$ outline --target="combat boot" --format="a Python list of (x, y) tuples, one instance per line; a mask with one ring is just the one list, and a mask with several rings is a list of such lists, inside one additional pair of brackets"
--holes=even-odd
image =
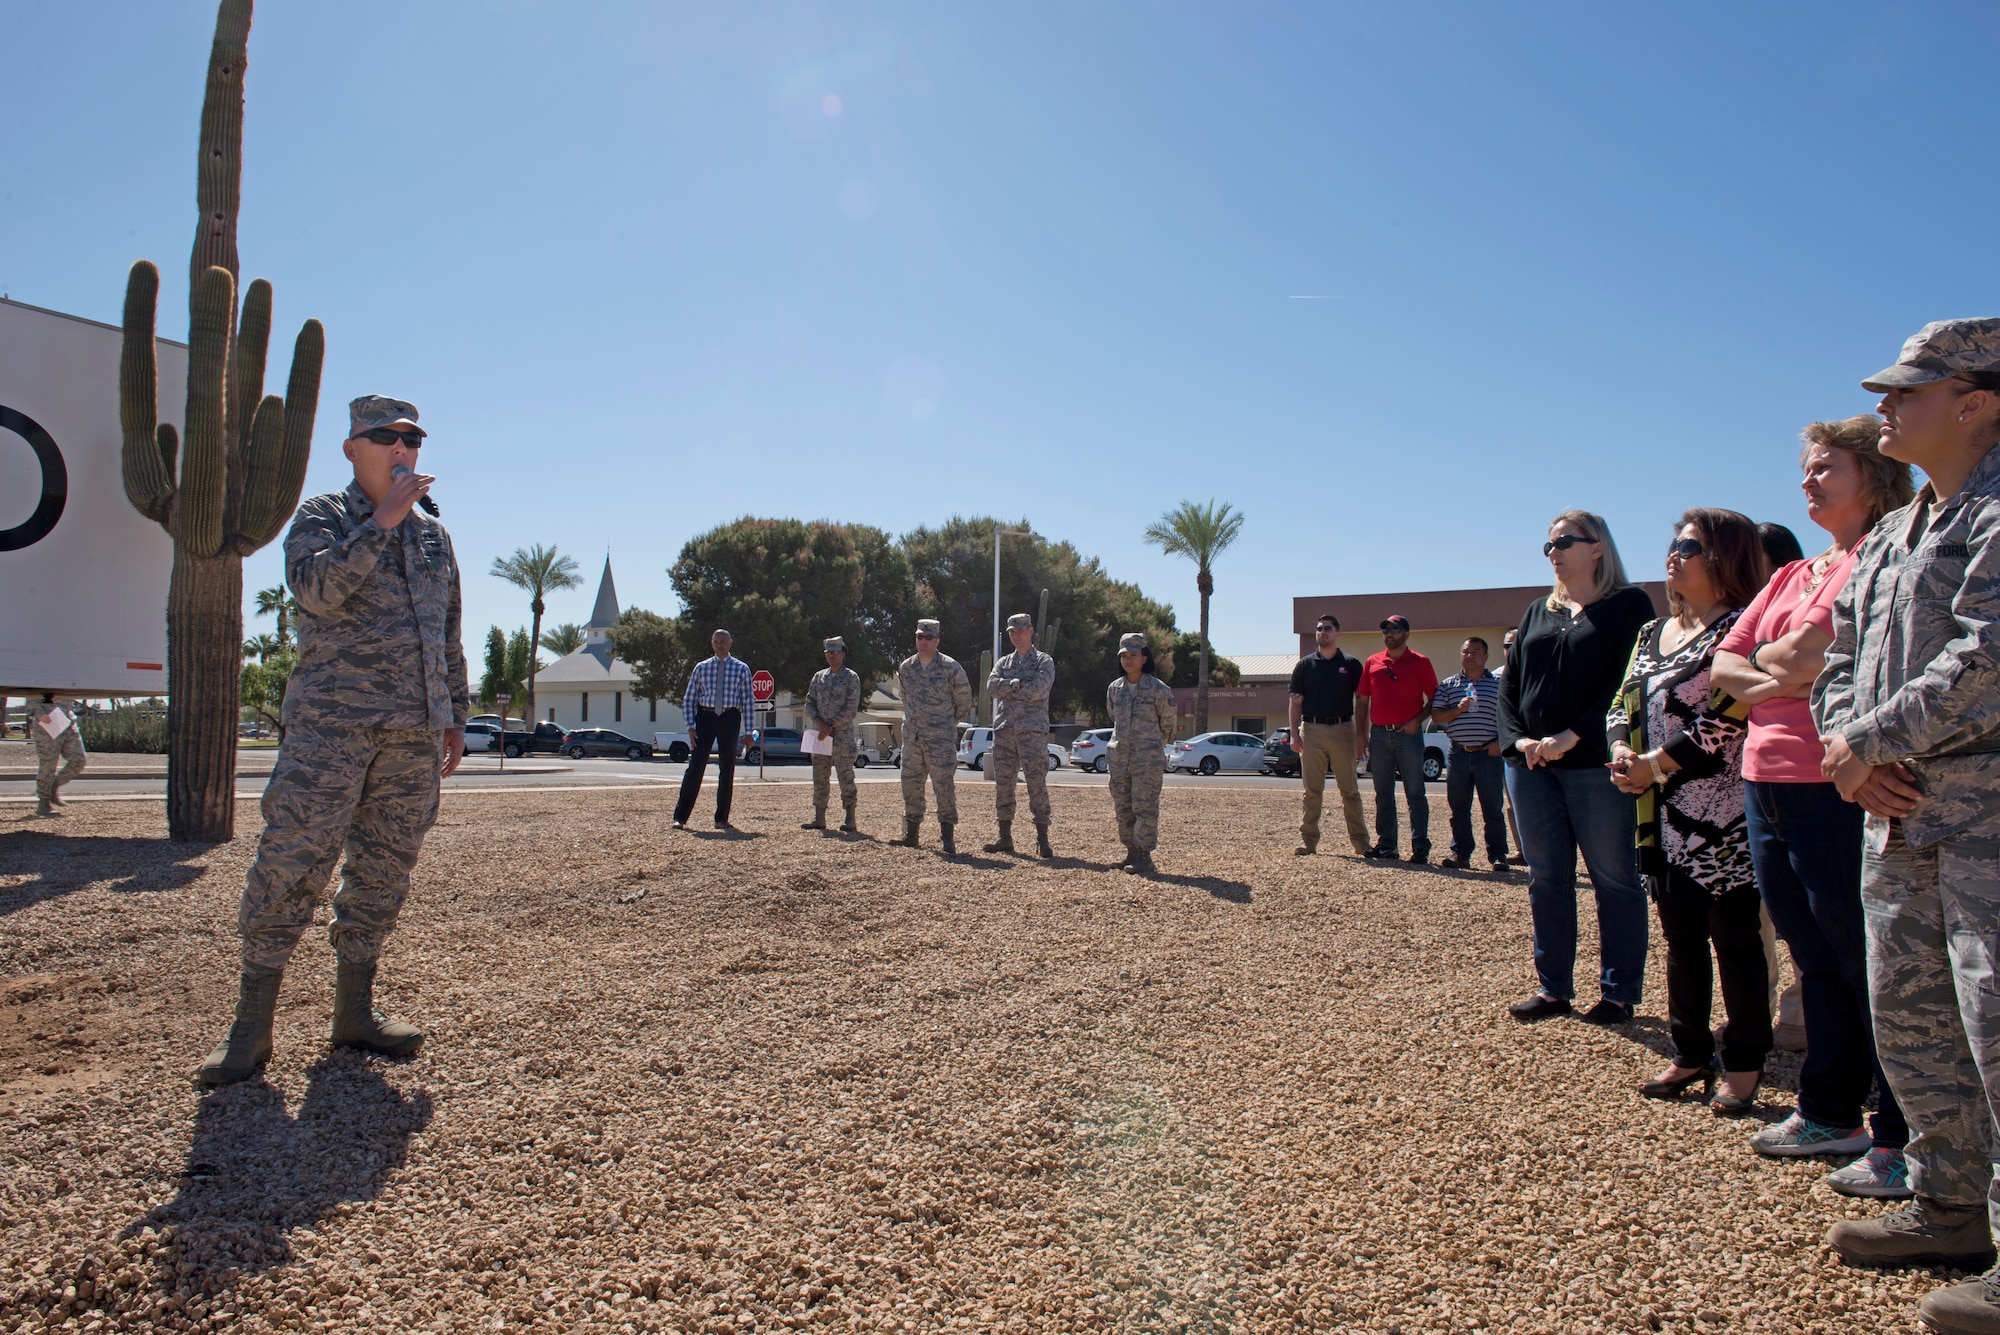
[(337, 965), (332, 1036), (333, 1045), (357, 1047), (386, 1056), (399, 1057), (414, 1053), (423, 1043), (425, 1035), (419, 1028), (387, 1016), (372, 1005), (372, 986), (377, 967), (375, 963), (352, 963), (342, 960)]
[(36, 815), (40, 817), (58, 817), (64, 814), (56, 809), (47, 799), (38, 800)]
[(956, 856), (956, 850), (954, 840), (954, 833), (955, 823), (951, 822), (940, 821), (941, 845), (943, 853), (948, 856)]
[(283, 974), (254, 975), (246, 971), (241, 976), (235, 1017), (224, 1038), (211, 1052), (196, 1072), (197, 1082), (210, 1086), (233, 1084), (249, 1078), (267, 1063), (272, 1053), (272, 1034), (274, 1014)]
[(987, 853), (996, 853), (1003, 852), (1011, 854), (1016, 853), (1011, 832), (1012, 820), (1001, 820), (999, 824), (999, 835), (995, 841), (983, 845), (983, 851)]
[(893, 845), (914, 848), (920, 847), (920, 819), (911, 818), (906, 816), (904, 820), (904, 833), (903, 838), (889, 841)]
[(1036, 824), (1037, 851), (1039, 856), (1045, 859), (1051, 859), (1055, 857), (1048, 835), (1049, 827), (1045, 822)]
[(845, 803), (844, 808), (845, 818), (840, 827), (841, 832), (849, 834), (859, 834), (856, 816), (856, 805), (852, 803)]
[(1136, 855), (1136, 851), (1129, 845), (1125, 845), (1125, 856), (1113, 866), (1119, 869), (1129, 869)]
[(1156, 869), (1149, 852), (1133, 849), (1129, 860), (1124, 867), (1125, 873), (1149, 877), (1155, 874)]
[(1920, 1320), (1926, 1329), (1952, 1335), (2000, 1335), (2000, 1271), (1990, 1271), (1980, 1278), (1934, 1291), (1924, 1297), (1918, 1308)]
[(811, 830), (819, 830), (823, 831), (827, 828), (825, 822), (825, 806), (815, 806), (813, 817), (810, 821), (803, 823), (800, 828)]
[(1825, 1243), (1851, 1265), (1881, 1267), (1942, 1264), (1965, 1269), (1983, 1268), (1995, 1259), (1985, 1204), (1957, 1208), (1918, 1196), (1904, 1207), (1871, 1219), (1839, 1221), (1828, 1230)]

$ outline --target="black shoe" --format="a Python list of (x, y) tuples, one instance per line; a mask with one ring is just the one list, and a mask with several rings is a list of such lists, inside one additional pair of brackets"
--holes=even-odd
[(1528, 999), (1509, 1006), (1509, 1013), (1522, 1022), (1532, 1022), (1551, 1017), (1571, 1013), (1572, 1007), (1569, 1001), (1550, 997), (1539, 992)]
[(1605, 999), (1602, 999), (1588, 1011), (1579, 1017), (1584, 1022), (1605, 1027), (1615, 1026), (1630, 1023), (1634, 1016), (1634, 1006)]
[(1428, 848), (1414, 849), (1408, 860), (1411, 864), (1428, 864), (1430, 854)]
[(1675, 1079), (1656, 1079), (1643, 1082), (1640, 1089), (1642, 1096), (1649, 1099), (1671, 1100), (1677, 1099), (1688, 1089), (1697, 1083), (1703, 1084), (1703, 1099), (1710, 1098), (1719, 1073), (1712, 1068), (1705, 1067), (1695, 1070), (1692, 1074)]
[(1761, 1087), (1763, 1073), (1759, 1071), (1749, 1093), (1741, 1098), (1722, 1092), (1715, 1094), (1709, 1103), (1712, 1112), (1720, 1116), (1738, 1116), (1749, 1112), (1755, 1107), (1758, 1093)]
[(1440, 860), (1438, 864), (1441, 868), (1464, 870), (1470, 870), (1471, 866), (1470, 854), (1463, 855), (1452, 853)]
[(1394, 847), (1378, 844), (1365, 851), (1362, 855), (1365, 859), (1378, 860), (1395, 860), (1398, 856)]

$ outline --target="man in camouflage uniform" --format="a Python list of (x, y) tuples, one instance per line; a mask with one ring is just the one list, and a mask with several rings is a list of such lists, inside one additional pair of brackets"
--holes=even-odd
[(957, 819), (955, 780), (958, 723), (971, 717), (973, 701), (968, 677), (959, 662), (938, 652), (939, 622), (928, 618), (917, 622), (916, 653), (899, 664), (897, 677), (905, 714), (901, 764), (901, 785), (905, 804), (904, 837), (891, 843), (918, 848), (921, 822), (925, 812), (925, 780), (928, 775), (935, 791), (943, 852), (955, 855), (954, 830)]
[(1119, 658), (1125, 674), (1113, 680), (1107, 690), (1107, 709), (1115, 729), (1109, 747), (1110, 787), (1126, 857), (1118, 865), (1131, 874), (1151, 874), (1155, 869), (1150, 855), (1157, 844), (1159, 802), (1165, 763), (1163, 747), (1174, 736), (1175, 710), (1172, 689), (1150, 672), (1145, 635), (1135, 632), (1121, 636)]
[(1055, 674), (1054, 658), (1033, 646), (1034, 628), (1032, 616), (1020, 612), (1009, 617), (1006, 631), (1015, 651), (998, 660), (986, 684), (994, 706), (992, 744), (984, 760), (996, 787), (995, 796), (999, 835), (995, 842), (985, 845), (983, 851), (1015, 853), (1011, 830), (1016, 808), (1015, 780), (1017, 771), (1026, 779), (1031, 813), (1036, 827), (1038, 856), (1054, 857), (1048, 834), (1052, 811), (1047, 791), (1049, 717), (1048, 707)]
[(830, 792), (829, 771), (837, 772), (845, 818), (840, 830), (850, 834), (859, 833), (856, 817), (858, 794), (854, 772), (856, 724), (861, 702), (861, 685), (857, 674), (847, 668), (844, 638), (836, 636), (822, 641), (828, 667), (814, 674), (805, 697), (808, 727), (831, 739), (832, 755), (812, 755), (814, 817), (801, 828), (824, 830)]
[(353, 400), (344, 454), (354, 463), (354, 480), (344, 491), (313, 497), (301, 505), (284, 542), (286, 577), (298, 604), (298, 657), (282, 706), (285, 740), (261, 805), (266, 823), (239, 907), (243, 970), (235, 1022), (197, 1074), (204, 1084), (224, 1084), (248, 1078), (270, 1057), (272, 1020), (282, 973), (338, 860), (346, 859), (328, 933), (337, 961), (332, 1041), (396, 1057), (416, 1051), (423, 1032), (373, 1009), (372, 988), (379, 954), (403, 903), (424, 837), (437, 815), (441, 776), (454, 772), (461, 757), (470, 696), (461, 639), (461, 575), (443, 525), (414, 509), (434, 479), (411, 471), (424, 438), (413, 405), (377, 395)]
[(56, 735), (51, 735), (42, 722), (59, 708), (53, 694), (45, 692), (39, 701), (31, 701), (27, 710), (27, 730), (34, 743), (38, 761), (37, 794), (37, 816), (56, 817), (64, 804), (59, 794), (60, 786), (69, 782), (85, 769), (87, 760), (75, 714), (64, 711), (69, 721)]
[[(1835, 603), (1833, 641), (1813, 690), (1813, 711), (1826, 744), (1825, 775), (1868, 812), (1862, 886), (1874, 1027), (1882, 1067), (1914, 1133), (1906, 1149), (1912, 1203), (1881, 1217), (1834, 1224), (1827, 1243), (1853, 1264), (1985, 1264), (2000, 1215), (1994, 1156), (1995, 1110), (2000, 1107), (2000, 690), (2000, 449), (2000, 318), (1933, 322), (1906, 343), (1898, 363), (1863, 384), (1883, 394), (1881, 453), (1922, 468), (1929, 480), (1910, 505), (1884, 516), (1857, 550), (1851, 574)], [(1948, 1333), (2000, 1332), (2000, 1271), (1932, 1293), (1918, 1309), (1925, 1326)]]

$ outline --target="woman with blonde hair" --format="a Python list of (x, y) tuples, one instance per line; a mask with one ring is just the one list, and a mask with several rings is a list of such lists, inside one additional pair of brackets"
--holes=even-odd
[[(1802, 988), (1807, 1039), (1795, 1110), (1789, 1118), (1752, 1136), (1752, 1148), (1772, 1157), (1860, 1156), (1826, 1178), (1833, 1190), (1852, 1196), (1899, 1198), (1910, 1196), (1904, 1152), (1909, 1129), (1876, 1056), (1869, 1001), (1861, 888), (1863, 812), (1821, 776), (1824, 751), (1807, 700), (1831, 637), (1834, 599), (1846, 582), (1855, 549), (1883, 514), (1907, 505), (1914, 495), (1910, 467), (1879, 452), (1880, 418), (1867, 414), (1835, 422), (1814, 422), (1802, 432), (1801, 465), (1808, 516), (1832, 537), (1825, 551), (1779, 569), (1719, 644), (1712, 678), (1717, 690), (1750, 707), (1743, 764), (1749, 847), (1764, 904), (1791, 953)], [(1871, 1127), (1863, 1113), (1871, 1090), (1878, 1100)]]
[(1641, 627), (1656, 615), (1649, 594), (1628, 582), (1608, 525), (1595, 513), (1573, 509), (1555, 517), (1542, 548), (1553, 573), (1553, 591), (1526, 608), (1500, 680), (1499, 721), (1507, 791), (1516, 814), (1522, 853), (1528, 869), (1538, 991), (1509, 1010), (1524, 1023), (1572, 1011), (1577, 943), (1575, 864), (1580, 850), (1590, 874), (1598, 918), (1601, 1000), (1580, 1018), (1602, 1026), (1628, 1022), (1641, 998), (1648, 939), (1648, 910), (1637, 867), (1634, 799), (1611, 784), (1604, 770), (1610, 759), (1605, 722)]

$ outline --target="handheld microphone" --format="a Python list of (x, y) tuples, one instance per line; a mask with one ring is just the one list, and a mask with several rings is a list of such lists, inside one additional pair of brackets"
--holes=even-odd
[[(427, 494), (417, 498), (417, 504), (428, 514), (433, 517), (437, 517), (440, 513), (440, 509), (437, 503)], [(392, 478), (397, 478), (409, 474), (413, 471), (401, 464), (392, 466)]]

